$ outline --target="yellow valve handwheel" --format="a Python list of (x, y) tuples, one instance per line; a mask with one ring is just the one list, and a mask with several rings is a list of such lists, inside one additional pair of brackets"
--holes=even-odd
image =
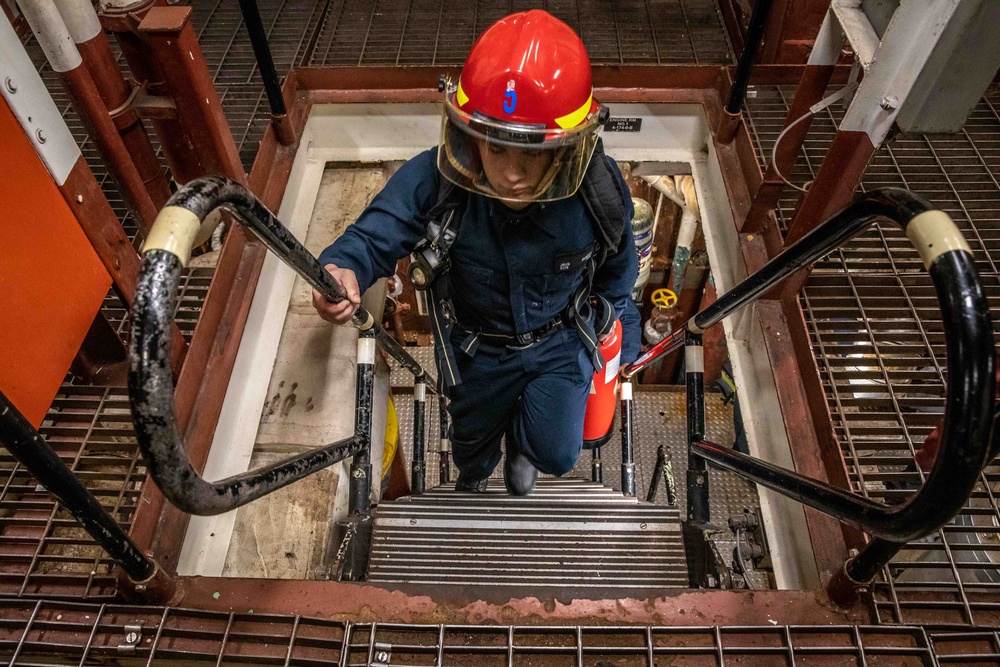
[(661, 288), (654, 291), (651, 296), (651, 301), (653, 305), (663, 308), (669, 308), (677, 303), (677, 295), (669, 289)]

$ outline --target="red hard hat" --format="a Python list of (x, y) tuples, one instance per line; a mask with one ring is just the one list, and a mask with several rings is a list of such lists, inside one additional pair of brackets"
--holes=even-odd
[[(438, 166), (444, 178), (472, 192), (513, 202), (556, 200), (572, 196), (580, 186), (595, 147), (600, 126), (601, 106), (593, 100), (590, 63), (583, 42), (569, 26), (541, 9), (510, 15), (488, 28), (471, 49), (458, 82), (447, 85)], [(484, 155), (495, 176), (509, 166), (513, 178), (530, 171), (533, 175), (516, 184), (491, 182), (484, 165)]]
[(590, 62), (582, 40), (568, 25), (542, 10), (533, 10), (510, 15), (494, 24), (474, 44), (464, 65), (456, 94), (456, 106), (470, 115), (477, 112), (500, 121), (533, 126), (540, 125), (550, 129), (569, 129), (579, 125), (599, 107), (593, 100)]

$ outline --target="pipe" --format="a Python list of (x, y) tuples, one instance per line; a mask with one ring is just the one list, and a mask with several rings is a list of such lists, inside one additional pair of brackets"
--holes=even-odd
[(636, 497), (635, 467), (633, 455), (634, 449), (634, 424), (632, 388), (632, 382), (621, 382), (620, 394), (622, 451), (621, 480), (622, 494), (627, 497)]
[[(889, 189), (871, 192), (827, 221), (689, 321), (688, 330), (694, 335), (752, 301), (788, 276), (846, 242), (881, 217), (898, 223), (918, 250), (933, 281), (943, 316), (949, 374), (940, 454), (921, 489), (902, 505), (887, 506), (703, 440), (703, 431), (692, 430), (692, 453), (850, 524), (885, 541), (896, 543), (918, 539), (946, 524), (965, 503), (992, 451), (991, 437), (995, 378), (995, 355), (989, 310), (970, 249), (951, 219), (943, 212), (932, 210), (929, 203), (902, 189)], [(865, 560), (862, 574), (871, 572), (874, 565)]]
[[(346, 298), (346, 291), (318, 262), (312, 255), (254, 195), (242, 185), (228, 178), (214, 176), (195, 179), (176, 192), (158, 216), (155, 226), (144, 247), (144, 252), (158, 248), (166, 249), (180, 258), (182, 266), (187, 263), (191, 248), (204, 243), (213, 231), (203, 225), (209, 213), (217, 207), (227, 206), (235, 210), (241, 223), (311, 286), (332, 301), (337, 302)], [(411, 355), (377, 323), (368, 311), (359, 307), (352, 321), (359, 329), (373, 329), (376, 342), (415, 377), (425, 376), (425, 371)], [(433, 377), (426, 375), (428, 388), (434, 393), (435, 382)]]
[[(988, 306), (970, 248), (951, 218), (944, 212), (933, 210), (927, 201), (903, 189), (888, 188), (864, 194), (689, 320), (687, 327), (689, 475), (688, 484), (689, 520), (699, 511), (695, 460), (708, 461), (863, 530), (877, 538), (832, 578), (828, 590), (833, 600), (848, 606), (856, 597), (857, 590), (873, 577), (898, 550), (900, 544), (926, 536), (947, 523), (962, 508), (976, 485), (980, 472), (997, 451), (992, 441), (996, 360)], [(880, 219), (892, 220), (902, 228), (919, 253), (932, 280), (942, 313), (949, 373), (940, 453), (922, 487), (901, 505), (885, 505), (704, 440), (703, 397), (697, 386), (699, 362), (690, 352), (704, 330), (747, 305), (805, 267), (856, 236)], [(656, 358), (652, 350), (622, 371), (628, 378)], [(659, 344), (664, 351), (677, 345), (674, 335)], [(707, 516), (707, 505), (700, 513)]]
[(447, 408), (447, 398), (443, 395), (439, 395), (439, 480), (441, 484), (446, 484), (450, 482), (450, 461), (451, 445), (449, 435), (449, 418)]
[(295, 143), (294, 129), (287, 120), (287, 111), (280, 84), (269, 47), (267, 35), (262, 24), (256, 0), (239, 0), (240, 7), (262, 79), (271, 110), (276, 135), (282, 145), (290, 145)]
[[(688, 321), (687, 328), (701, 332), (749, 304), (788, 278), (858, 235), (881, 218), (897, 221), (910, 219), (931, 209), (930, 203), (905, 190), (898, 188), (886, 188), (863, 194), (853, 203), (835, 215), (774, 258), (758, 271), (742, 281)], [(631, 377), (665, 354), (678, 349), (683, 343), (683, 326), (642, 355), (631, 364), (622, 369), (624, 378)]]
[[(156, 215), (156, 209), (129, 152), (97, 91), (97, 84), (83, 63), (81, 54), (54, 0), (22, 0), (20, 7), (53, 70), (59, 72), (74, 105), (123, 194), (131, 212), (144, 228), (148, 229)], [(88, 35), (92, 28), (78, 7), (76, 11), (66, 10), (80, 36)]]
[(705, 459), (695, 455), (695, 444), (706, 436), (706, 414), (704, 398), (704, 361), (701, 335), (687, 330), (685, 344), (685, 366), (687, 414), (688, 464), (686, 476), (687, 490), (687, 521), (707, 523), (710, 519), (709, 488), (709, 477)]
[[(161, 207), (171, 195), (169, 184), (164, 174), (151, 142), (133, 104), (135, 90), (125, 79), (120, 70), (95, 10), (90, 0), (59, 0), (58, 9), (79, 51), (84, 64), (89, 72), (105, 107), (104, 113), (110, 114), (116, 128), (155, 208)], [(147, 230), (151, 220), (145, 221)]]
[[(170, 599), (173, 585), (153, 559), (145, 555), (90, 491), (86, 489), (73, 472), (1, 391), (0, 393), (0, 442), (56, 499), (125, 572), (133, 584), (137, 584), (163, 600)], [(147, 589), (151, 581), (170, 584), (159, 590)]]
[(413, 452), (411, 464), (411, 487), (413, 495), (421, 495), (425, 492), (426, 480), (425, 445), (426, 435), (425, 421), (426, 415), (426, 386), (421, 378), (414, 382), (414, 412), (413, 435)]
[(352, 459), (349, 487), (349, 514), (354, 517), (365, 517), (370, 514), (371, 502), (371, 485), (372, 467), (370, 459), (371, 429), (371, 421), (374, 397), (375, 359), (375, 341), (371, 329), (360, 331), (357, 346), (355, 436), (362, 445)]
[(129, 353), (130, 359), (129, 388), (133, 422), (150, 474), (166, 497), (184, 512), (200, 515), (214, 515), (235, 509), (314, 472), (358, 453), (364, 445), (356, 435), (318, 449), (292, 456), (274, 464), (215, 482), (205, 481), (192, 466), (184, 449), (175, 411), (173, 382), (170, 371), (170, 356), (165, 334), (173, 323), (181, 266), (179, 258), (166, 250), (151, 250), (144, 255), (135, 300)]
[(679, 179), (685, 179), (679, 185), (671, 176), (641, 176), (645, 181), (680, 207), (682, 212), (676, 247), (674, 252), (671, 276), (672, 289), (679, 297), (683, 284), (683, 278), (691, 256), (692, 248), (699, 224), (700, 214), (692, 178), (688, 176), (678, 176)]
[(730, 96), (725, 109), (728, 114), (735, 115), (741, 112), (753, 65), (760, 47), (763, 41), (764, 33), (770, 15), (772, 0), (756, 0), (749, 22), (743, 50), (738, 61)]

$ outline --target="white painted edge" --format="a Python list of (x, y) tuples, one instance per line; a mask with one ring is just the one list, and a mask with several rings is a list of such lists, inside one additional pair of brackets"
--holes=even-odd
[(860, 5), (856, 0), (833, 0), (830, 6), (830, 11), (834, 14), (849, 42), (856, 57), (861, 63), (863, 68), (867, 70), (874, 60), (880, 44), (880, 39)]
[(369, 364), (375, 364), (375, 357), (376, 343), (374, 338), (359, 337), (357, 344), (357, 359), (358, 363)]
[[(772, 369), (764, 350), (763, 333), (755, 310), (746, 309), (723, 320), (734, 377), (741, 400), (748, 407), (742, 411), (750, 452), (754, 456), (788, 468), (792, 468), (791, 449), (783, 421)], [(692, 161), (692, 172), (702, 209), (702, 226), (716, 287), (720, 295), (732, 287), (747, 274), (735, 224), (717, 155), (710, 144), (707, 160)], [(819, 576), (815, 564), (803, 506), (779, 494), (757, 486), (766, 534), (772, 552), (777, 589), (792, 590), (810, 590), (819, 586)]]
[(832, 11), (828, 10), (822, 23), (807, 61), (807, 65), (822, 66), (836, 65), (843, 50), (845, 36), (838, 20), (832, 15)]
[[(205, 479), (216, 480), (247, 471), (251, 460), (264, 402), (295, 280), (295, 273), (281, 263), (273, 253), (267, 253), (249, 312), (204, 473)], [(185, 575), (222, 576), (238, 510), (219, 515), (210, 517), (192, 516), (178, 562), (178, 574)], [(300, 149), (296, 155), (278, 215), (297, 238), (304, 238), (318, 194), (325, 163), (308, 160), (308, 151)], [(339, 484), (337, 496), (344, 493), (347, 485)], [(308, 146), (309, 136), (304, 135), (301, 146)], [(346, 466), (341, 462), (341, 473), (346, 475)]]
[(701, 346), (685, 345), (685, 373), (704, 373), (704, 348)]
[(57, 185), (62, 186), (82, 154), (77, 144), (24, 48), (6, 17), (0, 11), (0, 91), (41, 160)]
[(100, 33), (102, 28), (96, 12), (90, 0), (58, 0), (57, 4), (59, 12), (75, 43), (79, 44), (88, 42)]
[(620, 396), (620, 400), (627, 401), (632, 400), (633, 396), (633, 387), (631, 381), (622, 381), (621, 385)]

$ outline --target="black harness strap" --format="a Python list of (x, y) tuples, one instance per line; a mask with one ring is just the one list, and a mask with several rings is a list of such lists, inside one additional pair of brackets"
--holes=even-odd
[[(435, 355), (439, 369), (438, 378), (438, 390), (443, 392), (447, 388), (461, 383), (461, 377), (450, 338), (457, 321), (452, 298), (452, 288), (450, 271), (444, 270), (428, 288), (428, 307), (433, 331)], [(442, 220), (450, 212), (454, 217), (451, 223), (456, 233), (459, 231), (467, 197), (465, 191), (439, 175), (440, 183), (437, 202), (425, 215), (425, 221)]]

